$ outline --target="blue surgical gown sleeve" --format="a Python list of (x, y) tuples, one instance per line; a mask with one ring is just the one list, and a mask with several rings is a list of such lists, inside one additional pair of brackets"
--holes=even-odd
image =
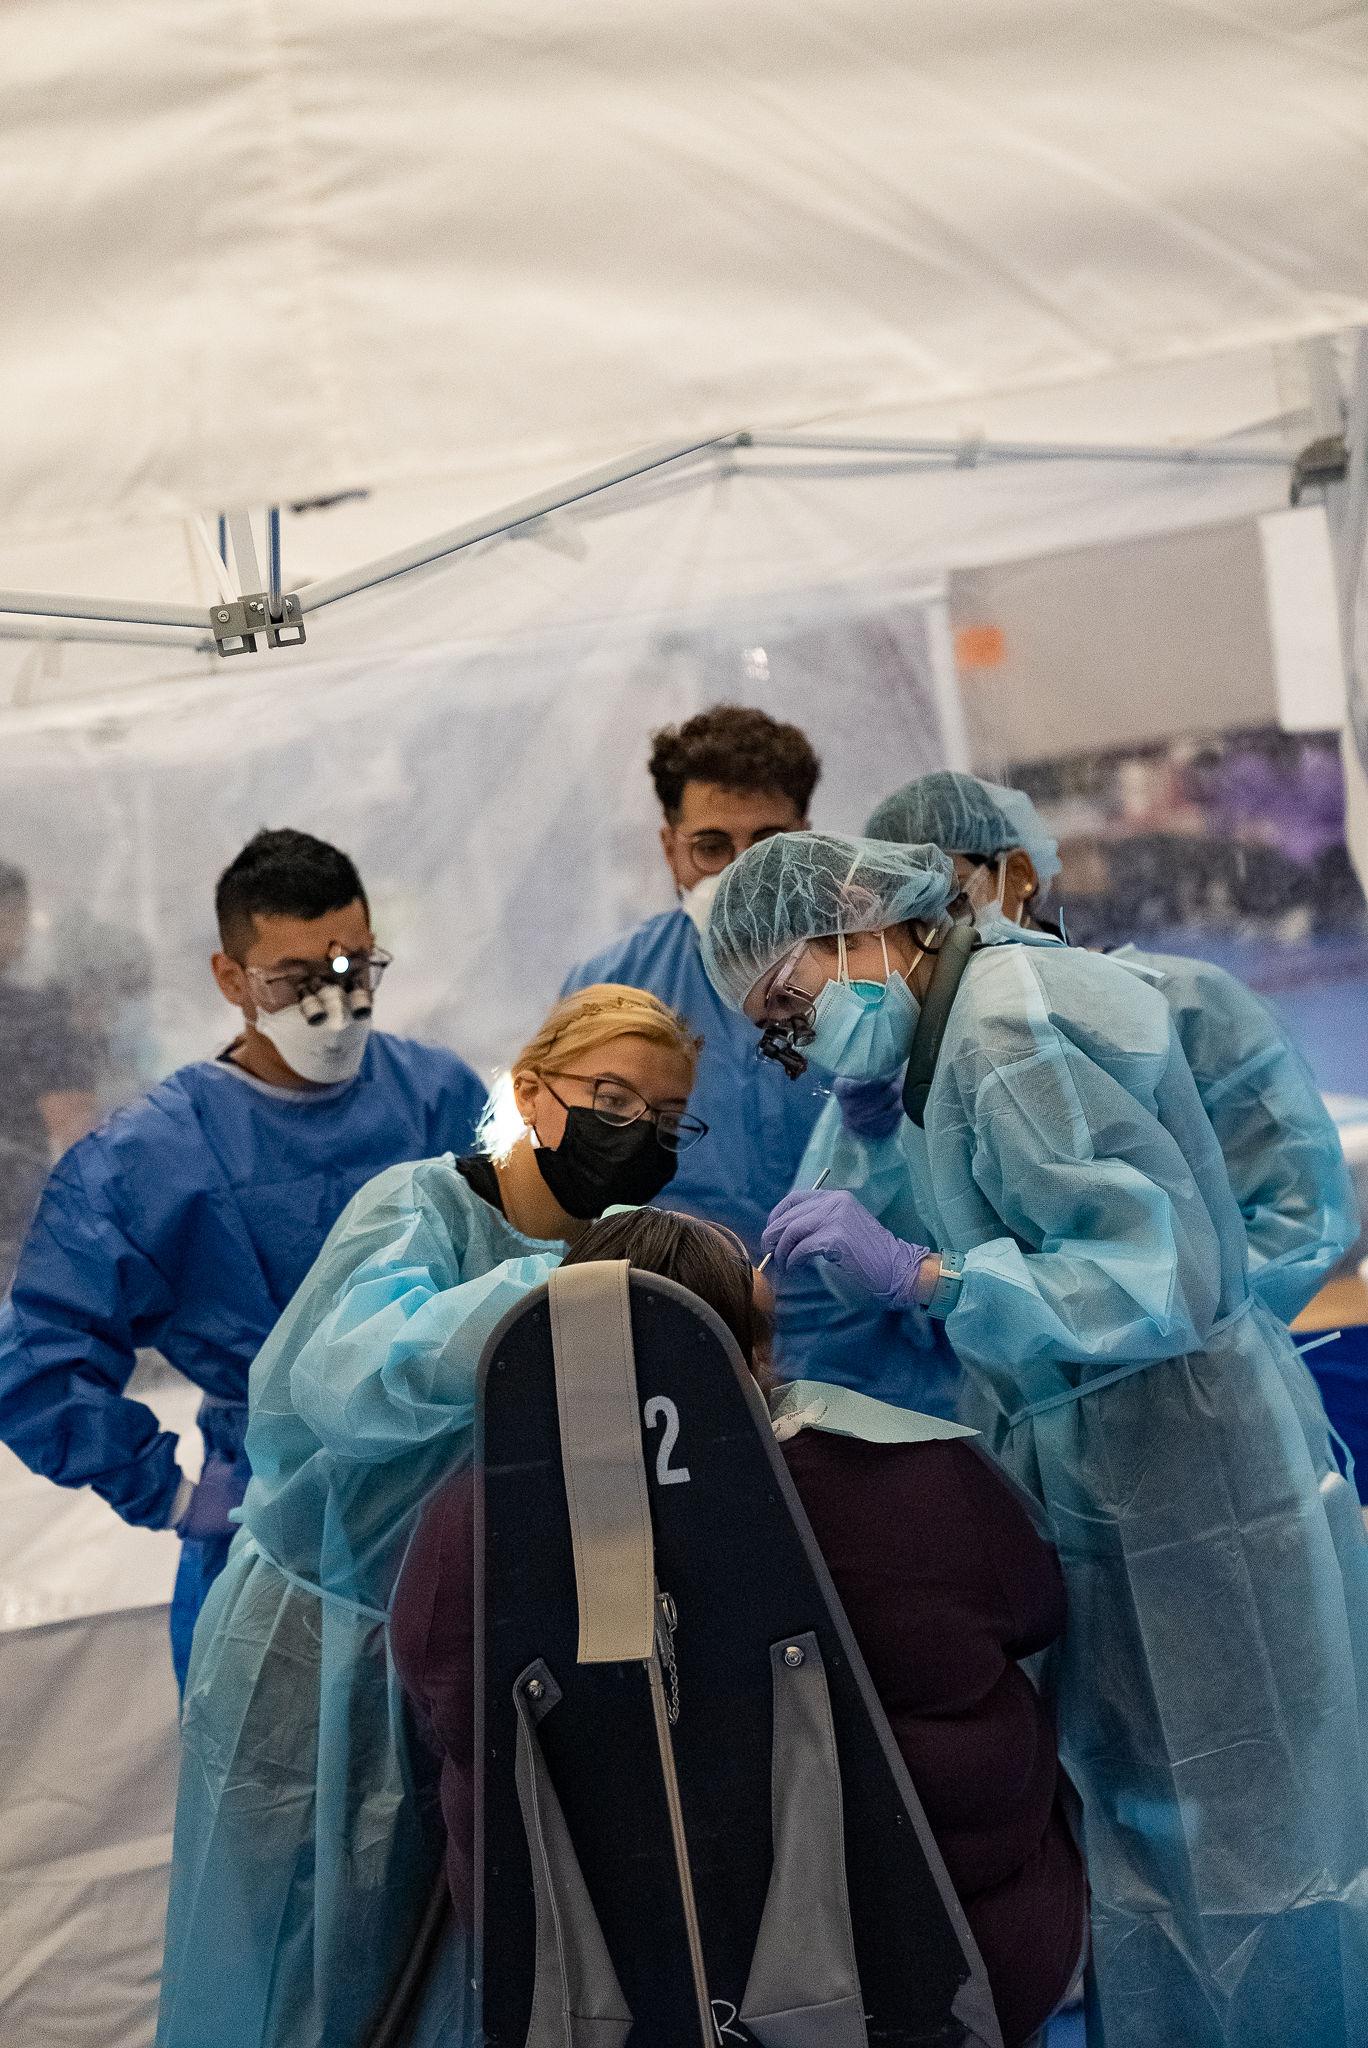
[[(1104, 1369), (1179, 1355), (1202, 1346), (1219, 1312), (1222, 1266), (1217, 1232), (1177, 1143), (1142, 1097), (1167, 1061), (1162, 1054), (1134, 1062), (1128, 1085), (1091, 1055), (1035, 990), (1007, 1045), (959, 1062), (927, 1138), (933, 1164), (949, 1120), (967, 1140), (967, 1157), (981, 1212), (999, 1219), (1003, 1233), (969, 1245), (962, 1258), (963, 1277), (946, 1310), (946, 1332), (961, 1357), (1023, 1369), (1022, 1390), (1031, 1398), (1031, 1368), (1074, 1362)], [(942, 1217), (954, 1213), (941, 1198)]]
[(173, 1304), (167, 1280), (132, 1239), (102, 1174), (99, 1133), (69, 1151), (51, 1176), (21, 1254), (10, 1297), (0, 1309), (0, 1436), (31, 1469), (63, 1485), (92, 1488), (132, 1525), (163, 1526), (179, 1485), (176, 1436), (162, 1431), (152, 1410), (123, 1393), (141, 1346), (152, 1345)]

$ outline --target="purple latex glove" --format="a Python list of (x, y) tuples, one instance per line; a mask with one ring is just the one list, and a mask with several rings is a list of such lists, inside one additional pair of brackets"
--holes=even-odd
[(187, 1506), (174, 1526), (177, 1534), (186, 1540), (201, 1541), (232, 1535), (236, 1526), (228, 1520), (229, 1512), (241, 1505), (245, 1493), (247, 1474), (245, 1463), (235, 1463), (220, 1456), (212, 1455), (206, 1459), (200, 1479), (193, 1489)]
[(791, 1192), (773, 1209), (762, 1238), (762, 1248), (773, 1255), (775, 1270), (781, 1274), (790, 1266), (823, 1258), (860, 1282), (873, 1298), (900, 1309), (916, 1305), (918, 1277), (931, 1249), (899, 1239), (867, 1212), (850, 1191), (824, 1190)]
[(903, 1116), (901, 1076), (895, 1078), (870, 1081), (837, 1078), (834, 1085), (834, 1093), (839, 1103), (843, 1124), (854, 1136), (873, 1141), (882, 1140), (895, 1131)]

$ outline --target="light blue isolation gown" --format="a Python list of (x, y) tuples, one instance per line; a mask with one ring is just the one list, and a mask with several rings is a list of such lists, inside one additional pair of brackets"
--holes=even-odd
[[(247, 1448), (253, 1470), (237, 1538), (200, 1616), (187, 1688), (158, 2048), (361, 2048), (405, 1959), (441, 1866), (443, 1835), (433, 1767), (412, 1734), (388, 1642), (387, 1605), (424, 1496), (471, 1455), (481, 1347), (507, 1310), (557, 1265), (565, 1247), (524, 1237), (470, 1187), (449, 1156), (383, 1172), (352, 1200), (252, 1369)], [(470, 2041), (468, 1929), (454, 1932), (413, 2043)]]
[[(868, 1153), (860, 1199), (901, 1235), (929, 1238), (963, 1273), (943, 1280), (932, 1306), (973, 1383), (974, 1409), (1003, 1465), (1043, 1503), (1065, 1569), (1071, 1610), (1058, 1670), (1061, 1753), (1082, 1796), (1084, 1845), (1093, 1898), (1090, 2048), (1361, 2048), (1368, 2040), (1368, 1743), (1365, 1738), (1368, 1549), (1354, 1491), (1317, 1450), (1325, 1425), (1302, 1406), (1307, 1377), (1284, 1326), (1249, 1290), (1245, 1228), (1164, 996), (1131, 968), (1002, 924), (969, 963), (946, 1030), (922, 1132), (909, 1122)], [(826, 1163), (810, 1147), (804, 1179)]]

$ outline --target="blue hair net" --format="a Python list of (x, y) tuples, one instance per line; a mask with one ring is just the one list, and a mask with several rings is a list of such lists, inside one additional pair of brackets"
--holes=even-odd
[(758, 979), (804, 941), (821, 937), (880, 930), (907, 920), (938, 920), (956, 891), (949, 857), (932, 845), (907, 845), (801, 832), (776, 835), (750, 848), (724, 871), (710, 914), (702, 949), (705, 969), (721, 997), (739, 1011)]
[(1057, 844), (1031, 799), (1021, 791), (992, 783), (960, 771), (937, 771), (913, 780), (882, 801), (871, 815), (864, 830), (871, 839), (906, 843), (929, 842), (949, 852), (992, 859), (1018, 846), (1028, 854), (1036, 873), (1042, 901), (1061, 868)]

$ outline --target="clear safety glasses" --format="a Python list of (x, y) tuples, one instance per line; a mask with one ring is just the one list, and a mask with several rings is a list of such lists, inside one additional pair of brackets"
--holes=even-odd
[[(771, 969), (755, 984), (744, 1004), (744, 1015), (757, 1025), (810, 1021), (817, 993), (803, 986), (803, 966), (809, 950), (809, 942), (805, 941)], [(816, 978), (819, 984), (827, 977), (820, 974)]]
[[(573, 1106), (587, 1107), (605, 1124), (621, 1128), (647, 1118), (654, 1123), (659, 1141), (667, 1150), (685, 1151), (706, 1134), (710, 1127), (702, 1120), (681, 1112), (657, 1109), (630, 1086), (611, 1076), (588, 1077), (551, 1070), (540, 1070), (540, 1076), (557, 1102), (567, 1109)], [(549, 1084), (552, 1079), (568, 1080), (589, 1093), (589, 1103), (572, 1105)]]
[(337, 948), (323, 961), (285, 961), (270, 967), (244, 966), (244, 971), (256, 1005), (271, 1014), (297, 1005), (310, 1023), (322, 1023), (335, 1005), (326, 999), (334, 991), (342, 997), (345, 1010), (354, 1019), (371, 1015), (373, 996), (387, 968), (392, 964), (392, 955), (379, 949), (363, 954), (349, 954)]

